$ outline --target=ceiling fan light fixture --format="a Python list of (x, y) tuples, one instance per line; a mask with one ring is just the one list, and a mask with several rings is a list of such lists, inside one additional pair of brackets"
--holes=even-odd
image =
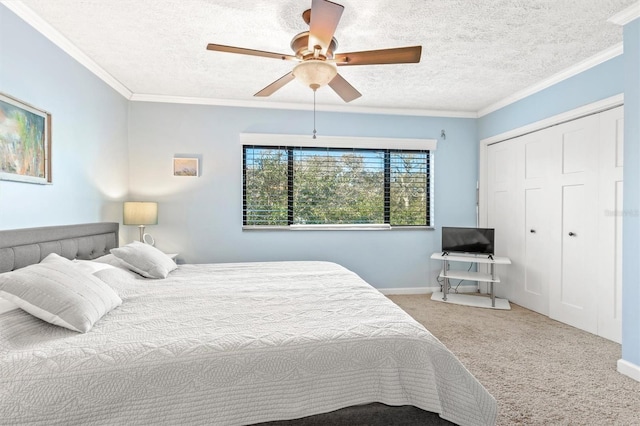
[(296, 65), (292, 72), (295, 78), (301, 82), (306, 86), (310, 87), (314, 91), (330, 82), (337, 74), (337, 68), (334, 64), (326, 62), (322, 60), (306, 60)]

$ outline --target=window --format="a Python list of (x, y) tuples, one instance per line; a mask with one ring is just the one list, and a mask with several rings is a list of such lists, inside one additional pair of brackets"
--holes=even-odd
[(331, 148), (243, 145), (243, 226), (332, 225), (355, 224), (387, 224), (393, 226), (431, 226), (431, 179), (430, 172), (431, 155), (429, 150), (376, 149), (358, 148)]

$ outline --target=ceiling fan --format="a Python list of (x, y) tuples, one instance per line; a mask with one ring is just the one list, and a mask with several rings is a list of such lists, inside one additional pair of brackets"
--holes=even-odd
[(309, 26), (309, 30), (296, 35), (291, 42), (291, 47), (295, 55), (283, 54), (216, 44), (207, 44), (208, 50), (257, 56), (298, 62), (291, 71), (258, 92), (253, 96), (264, 97), (269, 96), (291, 81), (297, 79), (301, 81), (315, 92), (318, 88), (327, 84), (346, 102), (356, 99), (362, 95), (337, 72), (337, 66), (374, 65), (383, 64), (416, 63), (420, 61), (422, 46), (417, 46), (345, 53), (334, 53), (338, 43), (333, 36), (345, 7), (327, 0), (312, 0), (312, 8), (303, 12), (302, 18)]

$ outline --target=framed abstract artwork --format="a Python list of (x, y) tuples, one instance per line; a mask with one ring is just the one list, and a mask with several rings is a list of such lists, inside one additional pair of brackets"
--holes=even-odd
[(196, 157), (173, 157), (173, 176), (184, 176), (197, 177), (199, 174), (199, 159)]
[(52, 182), (51, 175), (51, 114), (0, 92), (0, 180), (7, 180), (30, 183), (47, 184)]

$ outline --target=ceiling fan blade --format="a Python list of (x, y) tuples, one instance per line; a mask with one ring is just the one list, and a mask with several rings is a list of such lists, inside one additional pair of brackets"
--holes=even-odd
[(207, 50), (241, 54), (264, 57), (283, 60), (298, 60), (295, 56), (284, 54), (263, 51), (230, 46), (209, 43), (207, 46)]
[(280, 78), (267, 86), (255, 94), (254, 96), (259, 97), (265, 97), (269, 96), (285, 85), (291, 81), (295, 78), (292, 72), (290, 72)]
[(376, 50), (335, 54), (334, 59), (337, 66), (358, 65), (390, 64), (405, 63), (419, 63), (421, 56), (422, 46), (407, 47)]
[(335, 74), (337, 75), (329, 82), (329, 86), (346, 102), (349, 102), (362, 96), (358, 91), (339, 74)]
[(309, 40), (308, 49), (313, 52), (318, 44), (321, 48), (321, 53), (325, 55), (328, 47), (329, 47), (345, 6), (326, 0), (312, 0), (310, 20)]

